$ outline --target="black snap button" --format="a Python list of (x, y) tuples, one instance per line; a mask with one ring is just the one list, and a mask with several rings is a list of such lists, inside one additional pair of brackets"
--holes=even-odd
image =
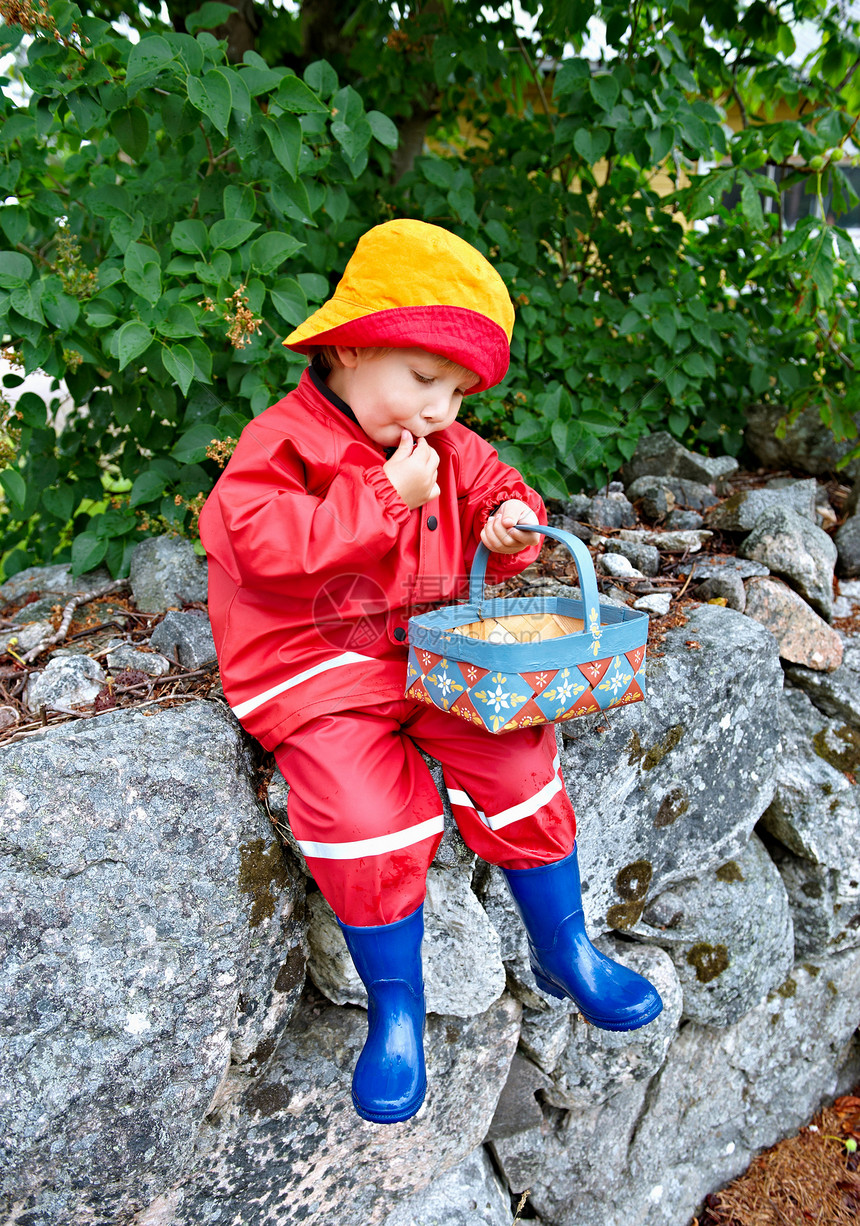
[(427, 527), (431, 530), (435, 530), (438, 525), (438, 521), (436, 516), (430, 515), (427, 520)]
[(407, 636), (406, 630), (402, 627), (397, 627), (393, 633), (395, 638), (399, 643), (405, 640)]

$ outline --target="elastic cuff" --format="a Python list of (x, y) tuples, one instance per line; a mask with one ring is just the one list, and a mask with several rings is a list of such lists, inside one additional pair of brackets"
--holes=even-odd
[(391, 482), (381, 466), (365, 470), (365, 480), (383, 506), (385, 510), (401, 523), (405, 522), (411, 515), (411, 511)]

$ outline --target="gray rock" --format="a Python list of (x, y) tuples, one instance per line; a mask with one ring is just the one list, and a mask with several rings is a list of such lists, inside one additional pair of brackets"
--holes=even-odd
[(640, 571), (647, 576), (652, 577), (659, 573), (660, 565), (660, 557), (659, 552), (653, 545), (641, 544), (616, 538), (602, 538), (601, 542), (604, 547), (605, 553), (618, 553), (625, 557)]
[(115, 1226), (167, 1187), (191, 1158), (197, 1130), (229, 1065), (232, 1043), (257, 1051), (286, 1022), (301, 987), (301, 973), (281, 974), (297, 944), (294, 913), (302, 896), (287, 873), (254, 795), (250, 764), (234, 723), (216, 704), (200, 702), (152, 714), (119, 711), (49, 731), (0, 750), (0, 804), (3, 816), (0, 928), (3, 937), (0, 1102), (3, 1126), (0, 1207), (18, 1206), (33, 1226), (86, 1222), (96, 1226)]
[(507, 1080), (504, 1086), (486, 1137), (486, 1141), (492, 1141), (540, 1126), (544, 1118), (535, 1094), (549, 1088), (552, 1084), (548, 1076), (537, 1066), (517, 1052), (513, 1059)]
[(690, 511), (701, 511), (716, 504), (718, 500), (709, 486), (698, 481), (669, 476), (653, 475), (640, 477), (626, 487), (627, 497), (633, 501), (641, 501), (643, 510), (648, 518), (656, 518), (664, 516), (678, 508)]
[(798, 595), (779, 580), (768, 578), (753, 578), (745, 582), (746, 600), (745, 614), (765, 626), (775, 639), (782, 660), (822, 672), (831, 672), (838, 668), (843, 658), (843, 644), (838, 634)]
[(860, 734), (854, 729), (822, 718), (805, 695), (795, 692), (790, 700), (785, 696), (780, 708), (781, 738), (774, 799), (761, 820), (761, 828), (779, 843), (769, 843), (769, 850), (780, 872), (788, 892), (794, 920), (796, 957), (807, 957), (860, 944), (860, 813), (857, 802), (857, 788), (849, 783), (844, 772), (860, 767)]
[[(484, 1013), (505, 989), (505, 973), (501, 958), (499, 937), (470, 888), (467, 874), (432, 868), (428, 874), (426, 903), (424, 912), (425, 934), (422, 954), (428, 1012), (467, 1017)], [(309, 911), (310, 973), (317, 986), (335, 1004), (366, 1004), (366, 992), (355, 970), (337, 921), (321, 894), (315, 893), (308, 898)]]
[(158, 652), (141, 650), (130, 643), (118, 642), (111, 649), (106, 658), (107, 665), (114, 672), (125, 670), (135, 670), (151, 676), (160, 676), (169, 672), (171, 667), (171, 661)]
[(644, 578), (643, 573), (634, 567), (631, 561), (620, 553), (609, 552), (598, 556), (596, 567), (597, 573), (619, 578)]
[(140, 541), (132, 553), (130, 567), (130, 580), (136, 605), (142, 611), (154, 613), (197, 601), (207, 601), (208, 566), (206, 559), (197, 555), (191, 542), (181, 537), (161, 536)]
[(216, 662), (216, 652), (209, 618), (200, 611), (168, 612), (152, 633), (150, 640), (152, 646), (162, 651), (172, 660), (174, 649), (178, 649), (179, 661), (185, 667), (191, 669), (199, 668)]
[[(823, 428), (817, 404), (812, 403), (787, 424), (784, 437), (777, 437), (776, 428), (789, 414), (784, 405), (756, 404), (746, 408), (745, 442), (766, 468), (775, 469), (789, 468), (826, 478), (836, 471), (836, 464), (855, 446), (851, 440), (839, 441), (828, 429)], [(855, 459), (843, 471), (851, 481), (856, 478), (860, 466)]]
[(619, 484), (616, 490), (610, 488), (607, 492), (602, 492), (592, 498), (585, 517), (588, 523), (597, 528), (632, 528), (638, 522), (635, 510), (624, 494), (622, 488)]
[(21, 625), (21, 629), (9, 629), (0, 634), (0, 654), (5, 653), (10, 646), (20, 656), (40, 644), (55, 633), (53, 623), (46, 621), (35, 621), (24, 624), (21, 620), (26, 614), (26, 609), (17, 615), (17, 619)]
[(788, 508), (774, 507), (764, 511), (758, 518), (750, 535), (741, 543), (739, 550), (742, 556), (761, 562), (773, 573), (784, 577), (793, 588), (827, 620), (831, 618), (833, 599), (833, 579), (836, 560), (836, 547), (829, 536), (807, 518)]
[(795, 937), (795, 954), (798, 959), (812, 958), (860, 946), (860, 879), (841, 866), (836, 870), (795, 855), (778, 842), (765, 836), (770, 855), (780, 873), (790, 901)]
[(495, 1155), (513, 1191), (530, 1188), (530, 1201), (543, 1220), (557, 1226), (676, 1226), (689, 1221), (704, 1197), (746, 1169), (754, 1153), (795, 1132), (844, 1081), (845, 1070), (856, 1067), (856, 1048), (852, 1046), (860, 984), (860, 950), (800, 966), (781, 987), (732, 1026), (719, 1030), (690, 1022), (677, 1034), (658, 1077), (626, 1086), (610, 1100), (563, 1114), (545, 1109), (543, 1127), (494, 1142)]
[(30, 674), (24, 693), (25, 704), (30, 711), (37, 713), (42, 706), (49, 708), (57, 704), (61, 707), (83, 706), (91, 704), (100, 691), (105, 680), (105, 674), (97, 662), (86, 655), (55, 656), (50, 659), (42, 672)]
[(638, 610), (646, 612), (655, 617), (665, 616), (669, 611), (671, 604), (671, 595), (667, 592), (657, 592), (642, 597), (634, 602), (633, 607)]
[[(633, 1226), (633, 1220), (618, 1212), (619, 1200), (625, 1207), (630, 1195), (626, 1157), (642, 1111), (649, 1083), (640, 1080), (622, 1089), (609, 1100), (568, 1112), (546, 1109), (541, 1127), (503, 1139), (491, 1145), (498, 1164), (514, 1194), (528, 1191), (530, 1208), (537, 1209), (544, 1222), (574, 1226)], [(636, 1219), (635, 1226), (646, 1226), (647, 1219)]]
[(570, 1037), (571, 1015), (577, 1011), (571, 1002), (568, 1008), (551, 1010), (524, 1007), (520, 1040), (521, 1051), (545, 1073), (553, 1073)]
[(648, 1081), (662, 1066), (676, 1034), (682, 1010), (682, 993), (677, 974), (668, 955), (654, 946), (637, 946), (609, 937), (597, 940), (598, 948), (614, 960), (643, 975), (653, 983), (663, 1000), (664, 1010), (654, 1021), (636, 1031), (616, 1032), (599, 1029), (575, 1016), (570, 1018), (568, 1042), (550, 1077), (551, 1084), (544, 1092), (544, 1101), (553, 1106), (578, 1110), (605, 1102), (624, 1088), (638, 1081)]
[(436, 1177), (425, 1191), (404, 1201), (385, 1219), (383, 1226), (510, 1226), (512, 1214), (509, 1194), (496, 1173), (485, 1149), (479, 1147), (453, 1168)]
[(755, 834), (745, 849), (725, 864), (669, 889), (654, 900), (644, 913), (635, 933), (666, 950), (672, 959), (683, 989), (683, 1016), (706, 1025), (725, 1026), (736, 1021), (786, 979), (794, 962), (794, 937), (788, 897), (780, 874)]
[(626, 488), (639, 477), (655, 475), (660, 476), (671, 476), (708, 485), (721, 481), (738, 469), (737, 461), (733, 457), (724, 456), (711, 458), (691, 452), (685, 448), (666, 432), (658, 432), (639, 439), (634, 456), (621, 470), (622, 479)]
[(701, 529), (705, 523), (704, 518), (699, 512), (675, 508), (669, 512), (664, 522), (664, 527), (671, 531), (681, 531)]
[(751, 489), (738, 492), (707, 512), (704, 517), (709, 527), (723, 531), (750, 532), (762, 513), (775, 507), (791, 509), (815, 523), (815, 503), (818, 487), (813, 479), (804, 481), (799, 481), (787, 489)]
[(726, 568), (725, 572), (706, 579), (691, 592), (697, 599), (705, 601), (715, 600), (724, 600), (727, 607), (737, 611), (743, 613), (746, 607), (746, 591), (742, 580), (737, 572)]
[(849, 517), (836, 532), (834, 539), (838, 555), (837, 569), (840, 576), (851, 579), (860, 576), (860, 515), (855, 514)]
[(634, 928), (648, 902), (668, 886), (725, 863), (744, 850), (753, 826), (773, 798), (777, 720), (761, 718), (762, 710), (774, 709), (783, 684), (774, 639), (753, 620), (720, 606), (697, 606), (686, 625), (670, 631), (661, 647), (662, 656), (648, 659), (648, 700), (598, 717), (562, 724), (562, 766), (576, 810), (586, 917), (595, 930)]
[(841, 666), (829, 673), (792, 665), (786, 666), (786, 678), (794, 686), (805, 691), (820, 710), (826, 714), (841, 720), (852, 727), (860, 728), (860, 638), (842, 636), (843, 654)]
[[(0, 610), (9, 605), (17, 603), (32, 593), (42, 593), (52, 598), (52, 604), (92, 590), (111, 581), (111, 577), (107, 570), (101, 569), (73, 577), (71, 563), (61, 563), (56, 565), (31, 567), (20, 571), (0, 586)], [(24, 608), (22, 615), (28, 611)]]
[(436, 1177), (460, 1163), (481, 1144), (491, 1120), (516, 1048), (520, 1007), (506, 995), (484, 1015), (468, 1019), (430, 1016), (425, 1041), (428, 1070), (428, 1096), (418, 1115), (403, 1124), (377, 1125), (359, 1120), (353, 1109), (350, 1092), (351, 1073), (366, 1036), (366, 1014), (359, 1009), (304, 1004), (294, 1017), (265, 1076), (250, 1083), (209, 1117), (198, 1138), (198, 1161), (193, 1174), (162, 1193), (161, 1203), (170, 1209), (164, 1226), (240, 1223), (256, 1226), (280, 1226), (289, 1220), (319, 1226), (336, 1222), (381, 1224), (405, 1196), (421, 1194)]
[(712, 531), (704, 529), (677, 531), (661, 531), (642, 529), (621, 529), (619, 533), (620, 539), (636, 543), (655, 546), (660, 552), (698, 552), (713, 535)]
[(579, 494), (571, 497), (564, 507), (565, 513), (573, 520), (579, 522), (586, 520), (591, 504), (591, 497), (587, 495)]
[[(721, 1031), (691, 1023), (679, 1033), (638, 1127), (630, 1156), (630, 1179), (625, 1191), (641, 1205), (617, 1220), (629, 1226), (675, 1226), (691, 1217), (704, 1195), (743, 1172), (756, 1152), (795, 1132), (834, 1091), (857, 1022), (860, 987), (860, 952), (854, 951), (800, 967), (783, 986), (732, 1026)], [(572, 1219), (558, 1219), (565, 1226)]]
[(770, 573), (767, 567), (758, 562), (729, 555), (713, 555), (680, 562), (674, 567), (677, 574), (686, 576), (693, 572), (693, 582), (701, 582), (708, 579), (721, 578), (733, 574), (742, 580), (756, 576), (766, 576)]

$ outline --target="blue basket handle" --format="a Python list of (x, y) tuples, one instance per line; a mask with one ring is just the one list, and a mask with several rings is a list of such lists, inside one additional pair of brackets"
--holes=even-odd
[[(565, 545), (574, 559), (590, 630), (593, 625), (599, 629), (599, 602), (596, 578), (590, 554), (582, 541), (564, 530), (547, 526), (523, 523), (516, 525), (517, 529), (537, 532), (556, 540)], [(480, 542), (470, 571), (469, 603), (480, 607), (482, 602), (486, 567), (491, 552)]]

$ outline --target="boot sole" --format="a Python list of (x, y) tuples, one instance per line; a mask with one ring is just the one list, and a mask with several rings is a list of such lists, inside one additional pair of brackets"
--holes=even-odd
[(352, 1094), (353, 1105), (356, 1112), (362, 1119), (379, 1124), (390, 1124), (404, 1122), (413, 1117), (423, 1104), (426, 1094), (426, 1079), (419, 1094), (405, 1107), (387, 1111), (367, 1108)]
[(647, 1012), (636, 1017), (619, 1021), (608, 1019), (603, 1019), (593, 1014), (586, 1012), (570, 994), (561, 990), (532, 967), (532, 972), (539, 989), (549, 995), (561, 1000), (569, 999), (574, 1001), (586, 1021), (600, 1029), (611, 1031), (630, 1031), (638, 1029), (650, 1023), (662, 1012), (663, 1004), (659, 999), (654, 1004)]

